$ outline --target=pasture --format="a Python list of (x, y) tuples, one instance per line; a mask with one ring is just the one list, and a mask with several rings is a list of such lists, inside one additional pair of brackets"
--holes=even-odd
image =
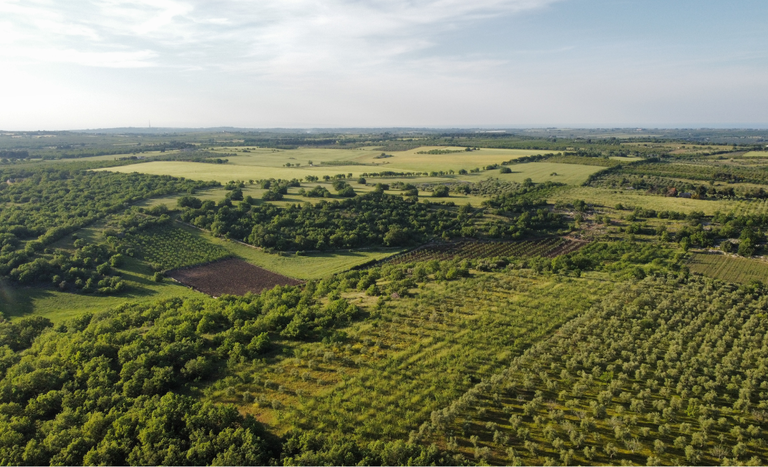
[(768, 282), (768, 263), (760, 260), (716, 253), (694, 253), (687, 264), (691, 272), (697, 273), (725, 281), (739, 283), (747, 283), (753, 280), (757, 280), (765, 283)]
[[(445, 154), (419, 154), (435, 147), (422, 147), (408, 151), (389, 152), (394, 157), (375, 159), (382, 151), (363, 149), (350, 150), (303, 148), (293, 150), (249, 149), (248, 153), (242, 152), (242, 148), (218, 148), (214, 152), (225, 154), (240, 149), (237, 156), (228, 158), (228, 164), (213, 164), (179, 161), (153, 161), (99, 170), (129, 173), (135, 172), (158, 175), (169, 175), (197, 180), (213, 180), (225, 183), (231, 180), (286, 179), (303, 179), (307, 176), (316, 176), (321, 178), (325, 175), (350, 174), (356, 179), (363, 173), (372, 173), (384, 171), (409, 172), (429, 172), (470, 170), (533, 154), (539, 154), (544, 151), (496, 149), (480, 149), (476, 151)], [(588, 171), (560, 168), (564, 175), (577, 171), (576, 178), (580, 178), (582, 173), (588, 174), (595, 170)], [(521, 178), (543, 178), (543, 173), (550, 169), (542, 166), (541, 170)], [(324, 161), (338, 163), (333, 165), (323, 165)], [(348, 161), (350, 165), (344, 165), (343, 161)], [(447, 146), (440, 149), (453, 149)], [(291, 163), (293, 167), (284, 167)]]
[(548, 201), (552, 203), (561, 202), (571, 203), (578, 200), (583, 200), (588, 203), (601, 206), (612, 207), (620, 203), (627, 207), (633, 208), (638, 207), (660, 211), (673, 211), (687, 213), (694, 211), (700, 211), (712, 216), (716, 211), (725, 212), (732, 211), (737, 214), (758, 214), (768, 212), (768, 200), (708, 200), (661, 196), (646, 194), (639, 191), (580, 186), (568, 188), (554, 192)]

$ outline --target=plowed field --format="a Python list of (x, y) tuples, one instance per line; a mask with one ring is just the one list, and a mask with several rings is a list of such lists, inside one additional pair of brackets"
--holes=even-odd
[(217, 297), (224, 294), (237, 295), (243, 295), (248, 292), (257, 293), (270, 289), (277, 285), (299, 285), (301, 281), (277, 274), (238, 259), (229, 259), (200, 266), (172, 271), (166, 275), (185, 285), (212, 296)]

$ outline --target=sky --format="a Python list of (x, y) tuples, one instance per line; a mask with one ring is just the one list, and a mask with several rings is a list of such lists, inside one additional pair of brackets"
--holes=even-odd
[(0, 0), (0, 130), (58, 130), (122, 127), (205, 127), (228, 126), (247, 128), (434, 127), (768, 127), (768, 1), (759, 0), (371, 0)]

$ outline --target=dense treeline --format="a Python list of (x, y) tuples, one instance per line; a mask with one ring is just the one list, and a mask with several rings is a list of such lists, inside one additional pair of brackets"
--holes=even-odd
[(768, 304), (764, 290), (738, 288), (711, 280), (662, 275), (634, 284), (626, 284), (586, 314), (563, 326), (558, 333), (528, 350), (506, 370), (482, 382), (446, 408), (433, 413), (431, 428), (442, 435), (450, 451), (472, 451), (476, 459), (519, 465), (646, 463), (650, 465), (761, 465), (768, 453), (763, 433), (767, 426), (768, 396), (766, 378), (768, 363), (768, 322), (764, 312)]
[(81, 241), (74, 252), (48, 248), (51, 244), (107, 215), (125, 209), (130, 203), (153, 196), (157, 196), (209, 186), (211, 182), (198, 182), (163, 176), (74, 171), (50, 169), (32, 170), (7, 170), (0, 172), (0, 180), (14, 180), (10, 183), (0, 183), (0, 276), (24, 283), (40, 281), (52, 282), (63, 290), (75, 289), (108, 293), (122, 290), (124, 283), (118, 278), (109, 276), (111, 258), (117, 253), (110, 245), (86, 245)]
[[(520, 201), (499, 201), (491, 206), (513, 220), (482, 223), (473, 221), (478, 211), (470, 206), (455, 208), (443, 205), (433, 206), (419, 202), (413, 197), (406, 198), (384, 194), (381, 189), (368, 194), (341, 201), (321, 202), (317, 204), (293, 205), (283, 208), (268, 204), (253, 206), (246, 202), (234, 206), (230, 202), (216, 203), (188, 197), (179, 202), (184, 208), (180, 219), (211, 231), (215, 234), (237, 239), (257, 246), (282, 250), (300, 250), (338, 248), (351, 248), (376, 245), (401, 246), (423, 243), (433, 237), (442, 238), (488, 236), (500, 238), (514, 238), (566, 228), (562, 217), (547, 210), (542, 202), (534, 203), (527, 199), (535, 190), (531, 188), (519, 193)], [(337, 188), (341, 196), (352, 189), (347, 185), (338, 184)], [(325, 194), (318, 189), (316, 195)]]
[[(427, 275), (404, 276), (402, 267), (349, 273), (300, 287), (279, 287), (256, 296), (224, 296), (217, 299), (168, 299), (149, 305), (126, 305), (95, 315), (84, 315), (57, 327), (42, 317), (0, 323), (0, 462), (6, 464), (84, 464), (263, 465), (278, 462), (282, 455), (286, 463), (301, 462), (365, 463), (380, 464), (415, 462), (431, 464), (441, 461), (437, 450), (408, 443), (372, 443), (365, 447), (328, 439), (313, 433), (292, 434), (284, 445), (250, 416), (242, 417), (233, 406), (212, 404), (186, 394), (236, 371), (240, 366), (281, 350), (273, 341), (318, 339), (333, 334), (360, 314), (360, 310), (338, 294), (357, 287), (378, 296), (377, 280), (387, 278), (386, 290), (395, 290), (404, 295)], [(448, 263), (424, 270), (424, 274), (459, 268), (456, 279), (468, 273), (459, 266)], [(322, 455), (314, 453), (325, 445), (329, 450)], [(345, 452), (341, 458), (332, 452)]]

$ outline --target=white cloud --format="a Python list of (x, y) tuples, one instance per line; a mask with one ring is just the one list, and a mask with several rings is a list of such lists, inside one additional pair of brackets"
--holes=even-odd
[(0, 4), (0, 14), (4, 19), (0, 41), (4, 46), (0, 56), (21, 57), (40, 62), (69, 62), (82, 65), (111, 67), (120, 66), (197, 67), (267, 73), (279, 78), (343, 66), (352, 71), (383, 65), (398, 57), (430, 48), (434, 43), (434, 36), (471, 21), (543, 7), (557, 0), (420, 0), (369, 1), (341, 0), (271, 0), (249, 1), (228, 0), (213, 2), (198, 0), (102, 0), (59, 2), (43, 0), (2, 0)]

